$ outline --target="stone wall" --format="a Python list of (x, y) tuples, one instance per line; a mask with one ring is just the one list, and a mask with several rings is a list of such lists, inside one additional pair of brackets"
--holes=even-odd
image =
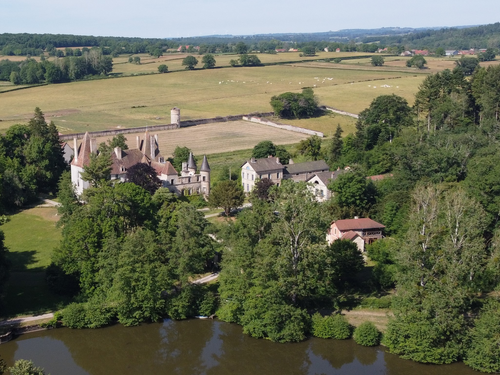
[(255, 116), (244, 116), (243, 119), (244, 120), (257, 123), (282, 129), (310, 135), (316, 135), (320, 137), (324, 137), (324, 134), (321, 132), (311, 130), (290, 125), (275, 123), (265, 119)]

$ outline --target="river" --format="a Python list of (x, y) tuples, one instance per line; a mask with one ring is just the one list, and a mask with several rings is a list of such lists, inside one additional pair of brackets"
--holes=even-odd
[(29, 359), (52, 375), (147, 374), (187, 374), (191, 375), (212, 374), (264, 375), (289, 374), (311, 375), (316, 374), (335, 374), (356, 375), (360, 374), (423, 375), (469, 375), (478, 374), (461, 363), (438, 366), (420, 364), (404, 360), (386, 352), (382, 347), (368, 348), (356, 345), (353, 340), (328, 340), (313, 338), (297, 344), (281, 344), (255, 339), (243, 334), (240, 326), (211, 320), (197, 320), (177, 321), (165, 320), (165, 322), (126, 328), (120, 325), (100, 329), (73, 330), (64, 328), (25, 334), (8, 343), (0, 345), (0, 355), (10, 367), (17, 359)]

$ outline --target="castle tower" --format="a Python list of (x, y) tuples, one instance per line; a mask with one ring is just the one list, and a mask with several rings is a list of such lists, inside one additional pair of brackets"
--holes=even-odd
[(75, 192), (79, 197), (83, 192), (83, 190), (89, 187), (89, 182), (82, 180), (81, 175), (84, 171), (84, 167), (88, 166), (90, 162), (90, 156), (92, 152), (92, 148), (95, 148), (95, 142), (93, 142), (88, 132), (86, 132), (78, 149), (77, 144), (77, 139), (74, 139), (75, 145), (75, 152), (73, 160), (71, 164), (71, 179), (72, 183), (75, 187)]
[(197, 167), (192, 152), (190, 152), (188, 160), (188, 165), (187, 165), (189, 173), (189, 174), (194, 175), (196, 174), (196, 171)]
[(206, 155), (204, 155), (204, 156), (200, 171), (201, 181), (201, 190), (202, 194), (206, 196), (210, 194), (210, 169)]
[(176, 124), (178, 128), (179, 126), (180, 128), (180, 109), (176, 107), (175, 107), (171, 109), (171, 124)]

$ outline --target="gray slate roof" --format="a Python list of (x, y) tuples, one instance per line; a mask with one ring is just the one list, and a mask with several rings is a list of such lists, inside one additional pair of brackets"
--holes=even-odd
[(287, 173), (291, 175), (308, 173), (323, 172), (329, 171), (329, 167), (327, 163), (323, 160), (314, 161), (294, 164), (285, 165), (286, 174)]
[(193, 152), (190, 152), (188, 160), (188, 168), (192, 168), (196, 170), (197, 169), (193, 154), (191, 153)]
[(307, 180), (308, 183), (314, 176), (318, 176), (319, 179), (326, 185), (328, 185), (330, 181), (332, 181), (336, 180), (338, 176), (346, 172), (344, 169), (340, 169), (342, 170), (337, 170), (332, 172), (330, 171), (324, 172), (320, 172), (316, 173)]
[(265, 173), (283, 170), (284, 166), (280, 163), (278, 158), (274, 157), (270, 157), (272, 158), (268, 158), (252, 159), (255, 161), (249, 160), (247, 160), (247, 163), (258, 173)]
[(206, 155), (205, 154), (203, 160), (200, 171), (210, 171), (210, 169)]

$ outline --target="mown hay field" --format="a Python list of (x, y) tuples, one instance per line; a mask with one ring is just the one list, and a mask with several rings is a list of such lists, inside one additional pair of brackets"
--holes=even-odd
[[(185, 146), (190, 148), (195, 155), (210, 154), (228, 152), (239, 150), (251, 149), (259, 142), (265, 140), (270, 140), (277, 145), (297, 143), (309, 136), (304, 134), (280, 129), (264, 125), (246, 121), (234, 121), (199, 125), (191, 127), (162, 131), (157, 131), (151, 130), (149, 134), (158, 134), (158, 142), (161, 153), (166, 157), (172, 156), (174, 150), (176, 146)], [(128, 147), (132, 149), (137, 147), (136, 139), (137, 135), (144, 139), (144, 132), (139, 133), (126, 134)], [(101, 137), (97, 139), (98, 144), (105, 141), (110, 137)]]
[[(68, 133), (127, 127), (144, 126), (170, 123), (170, 109), (175, 106), (180, 107), (182, 120), (250, 113), (259, 111), (266, 112), (271, 110), (269, 102), (272, 96), (288, 91), (298, 92), (304, 87), (313, 87), (320, 103), (359, 114), (378, 95), (395, 93), (413, 101), (413, 96), (425, 75), (400, 72), (373, 70), (352, 70), (298, 66), (290, 65), (186, 71), (170, 73), (55, 84), (9, 92), (0, 93), (0, 132), (16, 123), (25, 123), (31, 116), (35, 107), (40, 107), (47, 115), (47, 120), (53, 120), (62, 133)], [(313, 129), (315, 121), (309, 121)], [(385, 84), (390, 87), (379, 87)]]

